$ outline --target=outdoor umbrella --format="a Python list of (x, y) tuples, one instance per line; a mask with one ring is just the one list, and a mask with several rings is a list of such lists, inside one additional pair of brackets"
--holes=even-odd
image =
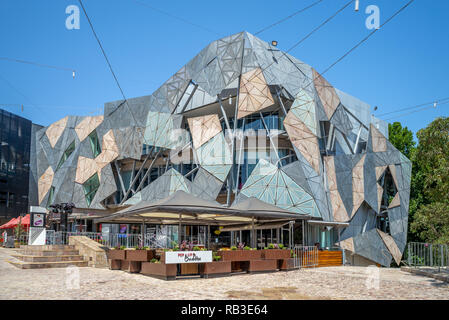
[(13, 224), (17, 221), (15, 220), (18, 220), (18, 218), (12, 218), (10, 221), (5, 224), (1, 226), (0, 225), (0, 229), (8, 229), (13, 228)]

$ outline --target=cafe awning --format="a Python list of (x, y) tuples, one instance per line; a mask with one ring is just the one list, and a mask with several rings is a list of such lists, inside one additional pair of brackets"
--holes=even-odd
[(146, 223), (165, 223), (170, 222), (175, 225), (180, 222), (184, 224), (226, 225), (235, 224), (245, 224), (252, 223), (253, 219), (257, 222), (267, 220), (284, 220), (309, 219), (310, 217), (292, 212), (263, 202), (255, 198), (248, 198), (230, 207), (227, 207), (215, 201), (208, 201), (182, 191), (178, 191), (163, 199), (151, 202), (147, 201), (142, 201), (134, 205), (124, 209), (114, 214), (94, 220), (94, 223), (142, 223), (144, 219)]

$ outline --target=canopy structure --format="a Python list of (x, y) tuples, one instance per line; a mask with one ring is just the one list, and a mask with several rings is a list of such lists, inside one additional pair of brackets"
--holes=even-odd
[(30, 225), (30, 216), (28, 213), (26, 216), (21, 218), (22, 217), (13, 218), (8, 222), (0, 227), (0, 229), (11, 229), (16, 227), (20, 224), (19, 223), (25, 228), (28, 228)]
[(94, 220), (94, 223), (106, 222), (119, 223), (145, 222), (145, 223), (172, 224), (180, 223), (185, 224), (220, 225), (247, 224), (278, 221), (290, 221), (298, 219), (310, 219), (310, 216), (292, 212), (264, 202), (255, 198), (248, 198), (230, 207), (226, 207), (215, 201), (205, 200), (180, 190), (163, 199), (154, 202), (142, 201), (129, 207), (111, 215)]

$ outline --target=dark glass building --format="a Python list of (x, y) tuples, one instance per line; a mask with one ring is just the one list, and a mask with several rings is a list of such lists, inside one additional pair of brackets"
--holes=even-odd
[(0, 109), (0, 221), (10, 220), (12, 217), (16, 217), (22, 214), (27, 213), (29, 204), (30, 148), (32, 132), (32, 123), (31, 121)]

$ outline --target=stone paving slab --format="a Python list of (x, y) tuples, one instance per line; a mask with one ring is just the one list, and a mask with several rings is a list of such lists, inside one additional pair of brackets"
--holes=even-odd
[[(238, 299), (358, 299), (442, 299), (449, 300), (449, 284), (437, 280), (404, 272), (397, 268), (388, 268), (334, 267), (314, 268), (266, 274), (245, 274), (222, 278), (200, 279), (187, 279), (172, 281), (165, 281), (142, 275), (91, 267), (23, 270), (15, 267), (6, 262), (14, 254), (14, 250), (0, 248), (0, 299), (147, 299), (158, 300), (181, 299), (223, 299), (227, 300)], [(379, 277), (378, 288), (372, 286), (372, 275), (378, 273)], [(79, 289), (77, 285), (77, 275), (79, 275)]]

